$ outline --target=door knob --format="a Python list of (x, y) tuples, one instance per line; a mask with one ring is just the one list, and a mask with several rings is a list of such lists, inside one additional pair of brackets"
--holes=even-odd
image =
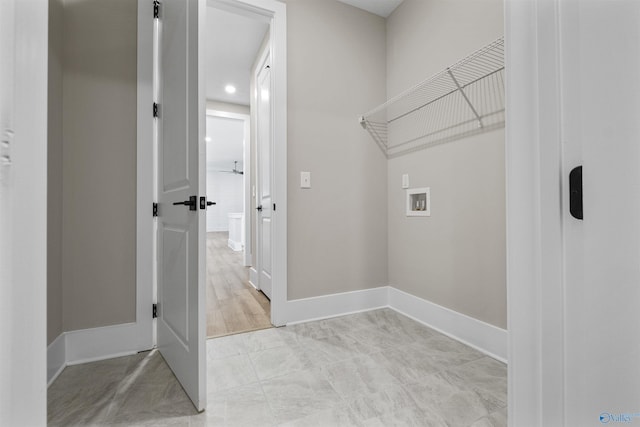
[(196, 211), (197, 209), (197, 196), (191, 196), (190, 195), (189, 200), (181, 202), (174, 202), (173, 205), (183, 205), (188, 206), (190, 211)]
[(263, 208), (262, 205), (260, 205), (256, 207), (256, 210), (260, 212), (264, 209)]

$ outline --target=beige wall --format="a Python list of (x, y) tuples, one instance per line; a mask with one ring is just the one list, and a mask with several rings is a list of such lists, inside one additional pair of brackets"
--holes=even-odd
[(63, 164), (63, 255), (62, 259), (63, 299), (63, 327), (66, 331), (135, 321), (136, 233), (136, 168), (137, 2), (129, 0), (65, 0), (63, 18), (63, 125), (64, 133)]
[[(288, 299), (295, 299), (387, 285), (387, 262), (386, 161), (379, 150), (360, 126), (357, 119), (363, 112), (384, 101), (386, 93), (385, 48), (385, 23), (382, 18), (332, 0), (287, 0), (288, 64)], [(302, 190), (299, 186), (301, 171), (311, 171), (312, 189)]]
[[(388, 161), (389, 282), (400, 289), (456, 311), (500, 327), (506, 328), (506, 248), (504, 131), (500, 130), (434, 147)], [(406, 0), (387, 20), (387, 90), (390, 98), (503, 35), (503, 0)], [(431, 218), (405, 217), (405, 192), (401, 187), (401, 175), (409, 173), (411, 187), (431, 187)]]
[(62, 148), (63, 140), (62, 117), (62, 0), (49, 0), (49, 35), (48, 78), (48, 157), (47, 220), (47, 343), (49, 344), (63, 332), (62, 323), (62, 225)]

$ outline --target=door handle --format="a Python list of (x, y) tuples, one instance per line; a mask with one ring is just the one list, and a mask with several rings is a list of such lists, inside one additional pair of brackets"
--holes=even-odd
[(200, 208), (201, 210), (205, 210), (207, 206), (217, 205), (216, 204), (216, 202), (207, 201), (206, 198), (207, 197), (201, 196), (200, 199)]
[(260, 205), (256, 207), (256, 210), (260, 212), (264, 209), (263, 208), (262, 205)]
[(189, 200), (181, 202), (174, 202), (173, 205), (183, 205), (188, 206), (190, 211), (196, 211), (197, 209), (197, 196), (191, 196), (190, 195)]
[(580, 220), (583, 220), (583, 201), (582, 170), (582, 166), (579, 166), (571, 170), (569, 177), (570, 208), (570, 212), (573, 217)]

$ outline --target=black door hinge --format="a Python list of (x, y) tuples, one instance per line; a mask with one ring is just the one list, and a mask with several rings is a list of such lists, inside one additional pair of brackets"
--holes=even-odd
[(276, 211), (276, 205), (274, 202), (273, 207), (273, 211)]
[(159, 18), (160, 8), (160, 1), (156, 0), (154, 0), (153, 5), (153, 15), (154, 19), (158, 19)]
[(153, 105), (153, 117), (155, 118), (159, 117), (159, 104), (158, 104), (154, 102)]
[(152, 306), (152, 316), (153, 318), (157, 318), (158, 317), (157, 314), (157, 304), (154, 303)]
[(153, 203), (153, 217), (157, 217), (158, 215), (158, 203)]

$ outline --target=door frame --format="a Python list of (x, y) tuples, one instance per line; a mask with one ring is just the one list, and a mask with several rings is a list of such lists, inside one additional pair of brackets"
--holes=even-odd
[(157, 265), (156, 252), (156, 225), (153, 215), (152, 207), (156, 192), (156, 177), (155, 164), (157, 153), (154, 144), (154, 120), (152, 112), (155, 91), (154, 82), (154, 46), (153, 41), (154, 33), (153, 2), (146, 0), (138, 0), (137, 63), (137, 172), (136, 241), (136, 319), (138, 346), (140, 350), (154, 347), (156, 343), (155, 321), (151, 315), (152, 305), (156, 300), (155, 273)]
[(244, 218), (243, 222), (244, 232), (244, 237), (243, 241), (244, 247), (244, 251), (243, 258), (245, 267), (249, 267), (252, 263), (251, 243), (251, 220), (252, 216), (251, 207), (251, 179), (252, 173), (250, 165), (251, 147), (250, 139), (251, 135), (250, 114), (235, 113), (213, 109), (206, 109), (206, 116), (210, 116), (224, 118), (228, 118), (243, 121), (244, 130), (243, 149), (243, 192), (243, 202)]
[(273, 241), (272, 270), (271, 323), (276, 326), (284, 326), (286, 322), (287, 286), (287, 51), (286, 4), (276, 0), (208, 0), (208, 5), (245, 16), (260, 17), (270, 24), (270, 30), (269, 49), (271, 53), (272, 91), (272, 133), (273, 137), (272, 158), (272, 200), (277, 208), (272, 214), (272, 237)]
[(559, 0), (543, 0), (525, 1), (505, 0), (505, 34), (506, 104), (507, 263), (508, 349), (508, 404), (509, 424), (533, 426), (564, 425), (564, 393), (564, 299), (563, 218), (562, 203), (564, 195), (562, 185), (561, 69), (559, 60), (561, 53), (559, 25)]
[(8, 173), (10, 182), (5, 192), (0, 190), (2, 238), (0, 244), (0, 333), (2, 339), (0, 378), (0, 425), (45, 425), (47, 418), (47, 210), (48, 50), (48, 3), (44, 0), (11, 0), (0, 3), (0, 55), (12, 57), (8, 64), (10, 76), (1, 76), (0, 85), (10, 84), (14, 93), (0, 100), (0, 139), (8, 144), (1, 146), (3, 169)]

